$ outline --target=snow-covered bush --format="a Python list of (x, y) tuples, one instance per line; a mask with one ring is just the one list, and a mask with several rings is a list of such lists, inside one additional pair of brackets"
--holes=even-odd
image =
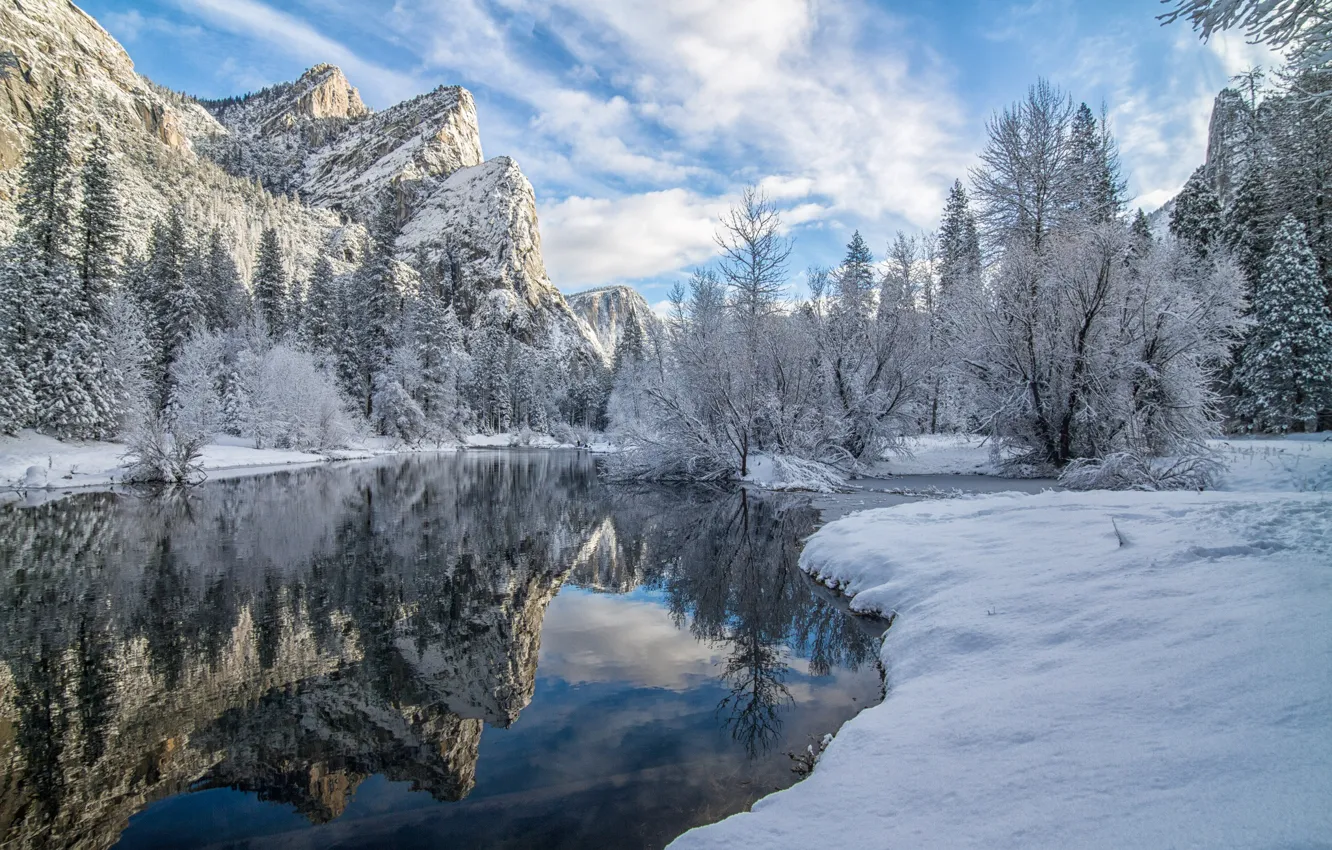
[(125, 457), (127, 464), (124, 480), (130, 483), (199, 483), (205, 478), (201, 460), (202, 450), (209, 440), (206, 433), (188, 430), (180, 421), (163, 417), (152, 421), (141, 421), (130, 434)]
[(255, 444), (302, 450), (324, 450), (345, 446), (354, 431), (332, 376), (316, 367), (314, 355), (286, 344), (278, 344), (269, 349), (260, 359), (253, 407)]
[(1060, 485), (1072, 490), (1108, 489), (1113, 490), (1145, 490), (1149, 491), (1194, 489), (1201, 490), (1213, 485), (1225, 468), (1224, 462), (1214, 453), (1207, 452), (1176, 458), (1148, 457), (1136, 452), (1115, 452), (1101, 458), (1073, 460), (1064, 468), (1059, 478)]

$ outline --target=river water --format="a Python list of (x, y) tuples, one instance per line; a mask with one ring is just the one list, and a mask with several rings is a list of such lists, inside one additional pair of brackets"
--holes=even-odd
[(659, 847), (692, 826), (716, 821), (797, 780), (791, 756), (882, 697), (876, 644), (883, 624), (853, 617), (796, 569), (800, 545), (820, 520), (807, 498), (770, 494), (606, 486), (581, 452), (471, 452), (287, 471), (156, 493), (84, 493), (40, 505), (0, 507), (0, 847), (597, 847)]

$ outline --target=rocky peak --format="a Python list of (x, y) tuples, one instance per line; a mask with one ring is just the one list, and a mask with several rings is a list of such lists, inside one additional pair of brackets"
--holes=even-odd
[(1242, 94), (1234, 89), (1225, 88), (1215, 98), (1209, 126), (1207, 157), (1204, 171), (1209, 183), (1224, 205), (1228, 205), (1254, 150), (1255, 113)]
[(392, 186), (399, 196), (399, 207), (410, 216), (437, 182), (462, 168), (480, 165), (484, 161), (474, 101), (470, 93), (459, 86), (441, 87), (357, 122), (332, 142), (310, 153), (300, 189), (312, 202), (368, 217), (384, 188)]
[(660, 333), (662, 324), (645, 299), (635, 290), (627, 286), (615, 285), (592, 289), (567, 296), (567, 301), (575, 314), (589, 325), (607, 358), (612, 358), (628, 323), (633, 322), (637, 324), (644, 339), (650, 339)]
[(222, 124), (234, 133), (263, 137), (290, 132), (312, 122), (347, 122), (367, 116), (370, 112), (361, 99), (358, 91), (347, 80), (339, 68), (330, 64), (319, 64), (309, 69), (294, 82), (282, 83), (242, 97), (200, 101)]

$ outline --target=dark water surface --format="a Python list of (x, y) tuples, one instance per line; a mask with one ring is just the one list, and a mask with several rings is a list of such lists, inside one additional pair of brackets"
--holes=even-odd
[(789, 756), (880, 698), (876, 626), (848, 615), (795, 568), (801, 543), (819, 520), (806, 500), (768, 495), (606, 487), (585, 455), (571, 452), (470, 452), (238, 478), (165, 494), (88, 493), (33, 507), (0, 506), (0, 847), (571, 847), (659, 847), (690, 827), (719, 819), (796, 780)]

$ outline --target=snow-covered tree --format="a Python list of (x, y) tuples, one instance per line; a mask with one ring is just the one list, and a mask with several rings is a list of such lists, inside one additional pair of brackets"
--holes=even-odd
[(1069, 96), (1043, 78), (1030, 88), (1025, 99), (995, 114), (987, 124), (988, 142), (981, 155), (981, 165), (972, 170), (974, 195), (979, 205), (979, 221), (991, 244), (1014, 244), (1021, 240), (1038, 251), (1047, 235), (1065, 222), (1082, 191), (1068, 138), (1074, 110)]
[(1117, 217), (1123, 209), (1123, 195), (1125, 184), (1121, 177), (1117, 145), (1108, 130), (1105, 115), (1098, 121), (1087, 104), (1082, 103), (1074, 114), (1069, 130), (1070, 163), (1077, 192), (1073, 200), (1074, 213), (1086, 223), (1101, 224)]
[(174, 381), (172, 366), (185, 345), (204, 324), (205, 312), (196, 284), (188, 273), (194, 249), (187, 232), (183, 212), (179, 206), (172, 206), (165, 221), (157, 222), (151, 234), (146, 272), (146, 300), (157, 354), (159, 386), (157, 396), (158, 407), (164, 407), (169, 402)]
[(341, 335), (341, 291), (332, 265), (327, 257), (321, 255), (314, 266), (307, 290), (303, 337), (315, 353), (317, 362), (325, 362), (336, 349)]
[(261, 235), (251, 287), (257, 314), (264, 320), (271, 335), (279, 338), (287, 329), (288, 298), (288, 283), (283, 264), (282, 253), (277, 231), (268, 227)]
[(1244, 349), (1236, 380), (1245, 391), (1239, 410), (1261, 428), (1302, 430), (1305, 422), (1316, 417), (1321, 410), (1332, 405), (1332, 319), (1313, 255), (1308, 246), (1303, 226), (1290, 215), (1281, 224), (1264, 266), (1254, 306), (1255, 326)]
[(966, 190), (958, 179), (951, 188), (946, 202), (938, 235), (939, 273), (939, 285), (941, 301), (946, 301), (952, 291), (970, 291), (980, 284), (982, 259), (975, 215), (971, 212)]
[(1289, 49), (1293, 63), (1301, 69), (1322, 69), (1332, 61), (1332, 9), (1315, 0), (1176, 0), (1174, 8), (1160, 17), (1167, 24), (1184, 18), (1207, 40), (1216, 32), (1237, 28), (1242, 29), (1251, 41), (1266, 43), (1278, 50)]
[(1222, 223), (1222, 210), (1220, 201), (1208, 182), (1204, 168), (1200, 166), (1191, 176), (1176, 199), (1169, 223), (1170, 234), (1189, 247), (1201, 257), (1206, 258), (1220, 236)]
[(99, 308), (99, 302), (109, 294), (118, 272), (117, 263), (122, 235), (121, 211), (118, 189), (110, 159), (110, 147), (100, 128), (89, 144), (81, 173), (82, 196), (77, 225), (77, 252), (78, 272), (86, 301), (96, 312)]
[(249, 297), (246, 292), (231, 252), (220, 229), (214, 227), (209, 233), (206, 247), (202, 252), (200, 269), (197, 276), (199, 293), (204, 313), (204, 322), (207, 329), (215, 333), (238, 327), (246, 321)]

